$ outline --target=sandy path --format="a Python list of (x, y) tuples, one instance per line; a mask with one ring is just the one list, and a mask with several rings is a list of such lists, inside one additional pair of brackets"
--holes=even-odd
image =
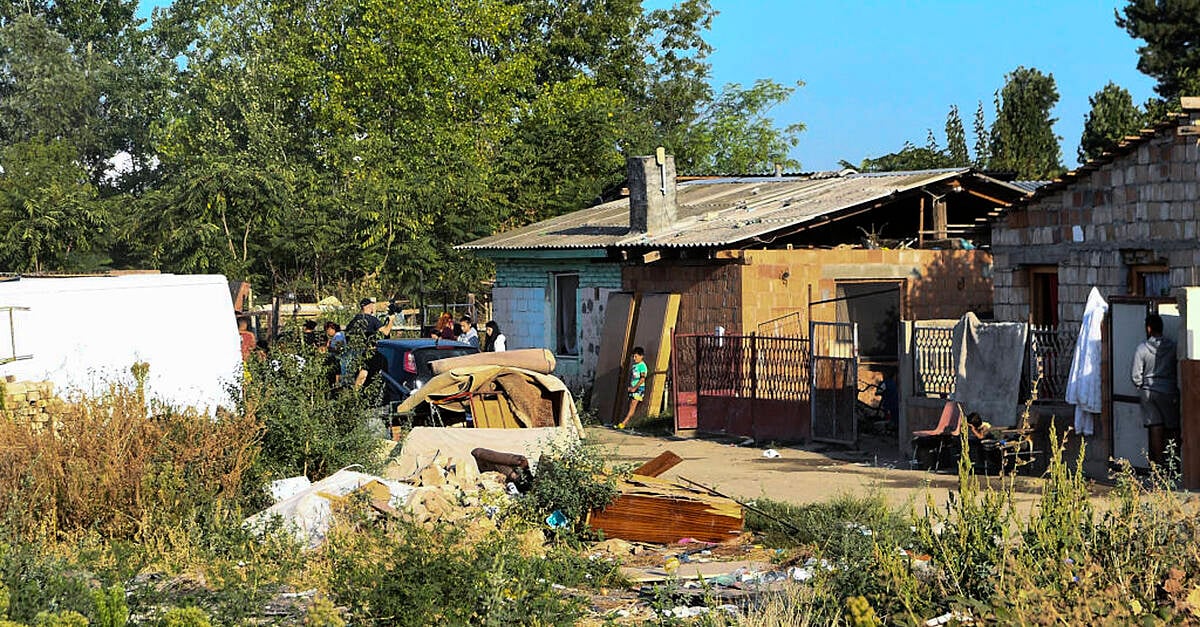
[[(861, 495), (878, 492), (894, 507), (924, 506), (928, 494), (940, 506), (944, 504), (951, 488), (957, 488), (957, 476), (910, 470), (903, 461), (871, 459), (867, 455), (830, 451), (829, 455), (800, 448), (778, 448), (781, 458), (766, 459), (761, 448), (732, 446), (711, 440), (656, 437), (589, 427), (589, 440), (606, 448), (613, 463), (642, 463), (669, 449), (685, 460), (666, 473), (665, 477), (684, 477), (710, 486), (731, 496), (749, 499), (764, 497), (801, 504), (825, 501), (842, 494)], [(1026, 511), (1040, 493), (1042, 480), (1019, 476), (1015, 483), (1018, 508)], [(985, 478), (998, 488), (1000, 478)], [(1097, 494), (1105, 489), (1095, 488)]]

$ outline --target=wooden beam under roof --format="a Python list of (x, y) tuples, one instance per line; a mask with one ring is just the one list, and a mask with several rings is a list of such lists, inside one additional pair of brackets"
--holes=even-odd
[(984, 199), (997, 204), (997, 205), (1005, 207), (1011, 207), (1012, 203), (1001, 200), (972, 189), (965, 190), (971, 195)]

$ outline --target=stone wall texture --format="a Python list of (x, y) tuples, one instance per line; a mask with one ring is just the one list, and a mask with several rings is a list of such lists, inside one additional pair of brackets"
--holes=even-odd
[(1168, 267), (1171, 289), (1197, 284), (1200, 279), (1200, 247), (1197, 243), (1197, 201), (1200, 196), (1200, 153), (1195, 136), (1180, 136), (1170, 127), (1065, 188), (1010, 211), (993, 225), (992, 246), (994, 255), (995, 315), (999, 320), (1027, 320), (1029, 316), (1029, 268), (1033, 266), (1058, 266), (1059, 325), (1079, 325), (1090, 288), (1096, 286), (1105, 297), (1131, 294), (1133, 267), (1158, 263)]

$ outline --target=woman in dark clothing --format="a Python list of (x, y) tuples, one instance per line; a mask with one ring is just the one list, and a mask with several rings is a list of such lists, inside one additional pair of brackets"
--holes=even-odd
[(504, 352), (506, 349), (506, 338), (501, 332), (499, 325), (494, 321), (488, 321), (485, 326), (485, 336), (482, 348), (482, 352)]

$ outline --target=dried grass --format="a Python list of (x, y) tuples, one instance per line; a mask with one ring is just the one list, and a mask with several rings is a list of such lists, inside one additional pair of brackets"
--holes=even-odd
[(109, 538), (139, 539), (152, 525), (180, 525), (199, 516), (220, 515), (244, 496), (259, 448), (261, 427), (252, 412), (241, 415), (223, 414), (214, 418), (191, 411), (175, 411), (149, 407), (139, 389), (115, 384), (104, 394), (66, 403), (55, 417), (55, 429), (39, 429), (9, 421), (0, 421), (0, 509), (12, 531), (52, 539), (87, 530)]

